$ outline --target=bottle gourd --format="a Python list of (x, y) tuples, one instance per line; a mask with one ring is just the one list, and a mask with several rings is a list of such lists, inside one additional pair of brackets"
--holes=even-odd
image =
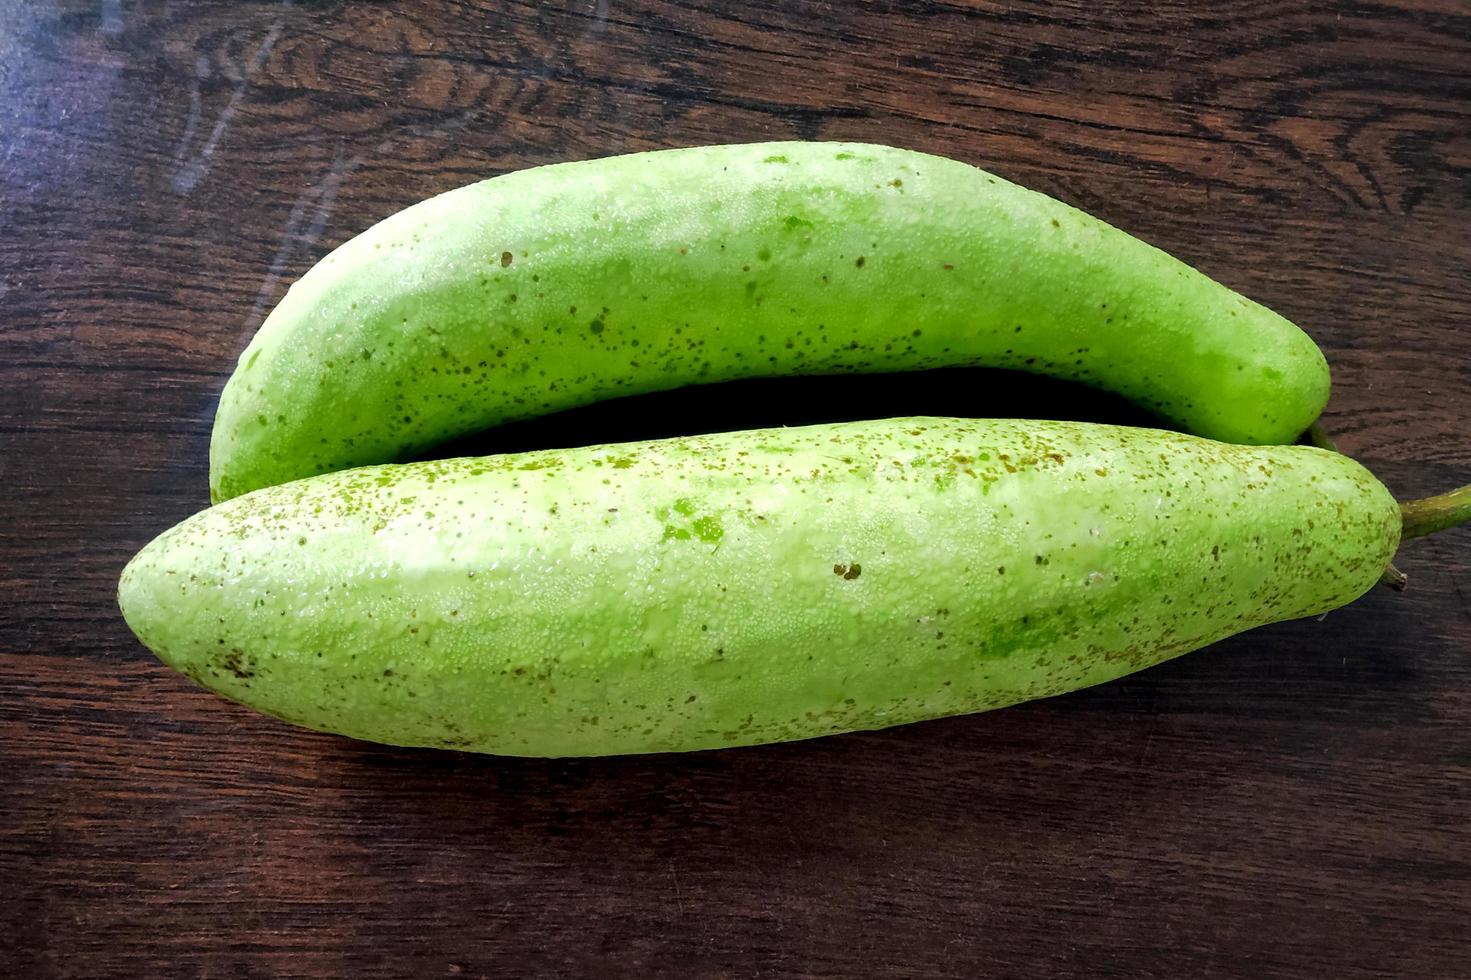
[(661, 151), (527, 169), (445, 193), (397, 213), (337, 248), (294, 284), (247, 347), (221, 398), (211, 445), (211, 493), (216, 502), (268, 485), (353, 466), (396, 461), (457, 435), (606, 398), (739, 377), (906, 370), (965, 365), (1011, 368), (1075, 379), (1119, 393), (1198, 435), (1239, 443), (1291, 443), (1317, 418), (1329, 395), (1329, 372), (1319, 348), (1295, 325), (1154, 248), (1072, 207), (957, 161), (868, 144), (783, 142)]
[(1323, 614), (1372, 588), (1400, 542), (1402, 511), (1386, 489), (1353, 459), (1316, 448), (1235, 446), (1170, 432), (1075, 423), (914, 418), (731, 433), (630, 444), (360, 468), (260, 490), (197, 514), (155, 540), (123, 572), (119, 600), (130, 627), (165, 661), (216, 692), (296, 724), (382, 742), (538, 757), (676, 751), (796, 739), (978, 711), (1100, 683), (1265, 623)]

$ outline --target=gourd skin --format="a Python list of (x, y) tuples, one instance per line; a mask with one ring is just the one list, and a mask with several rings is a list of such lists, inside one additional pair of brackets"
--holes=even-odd
[(557, 756), (679, 751), (797, 739), (979, 711), (1101, 683), (1261, 624), (1324, 613), (1370, 589), (1398, 546), (1400, 510), (1386, 489), (1352, 459), (1312, 448), (1230, 446), (1175, 433), (1074, 423), (920, 418), (730, 433), (681, 439), (355, 469), (258, 491), (189, 518), (142, 550), (122, 575), (119, 600), (130, 627), (165, 661), (216, 692), (296, 724), (392, 744), (451, 747), (510, 755)]
[(211, 445), (211, 494), (215, 501), (317, 473), (399, 459), (457, 435), (610, 397), (749, 376), (893, 371), (986, 364), (1071, 378), (1120, 393), (1194, 433), (1234, 443), (1291, 443), (1317, 417), (1329, 397), (1328, 368), (1316, 344), (1290, 322), (1135, 238), (1060, 202), (957, 161), (868, 144), (784, 142), (670, 150), (534, 168), (451, 191), (399, 212), (339, 247), (296, 282), (247, 347), (221, 398)]

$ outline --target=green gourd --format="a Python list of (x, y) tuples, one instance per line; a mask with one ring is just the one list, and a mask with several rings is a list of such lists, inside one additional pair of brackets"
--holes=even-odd
[(403, 458), (446, 439), (505, 422), (618, 396), (740, 377), (905, 370), (963, 365), (997, 366), (1075, 379), (1122, 394), (1196, 434), (1235, 443), (1290, 443), (1318, 416), (1330, 392), (1327, 365), (1315, 344), (1295, 326), (1164, 253), (1076, 209), (957, 161), (867, 144), (786, 142), (670, 150), (534, 168), (451, 191), (402, 211), (339, 247), (296, 282), (247, 348), (221, 399), (211, 446), (211, 493), (216, 501), (304, 476)]
[[(376, 741), (535, 757), (679, 751), (797, 739), (979, 711), (1098, 684), (1269, 622), (1324, 614), (1372, 588), (1401, 541), (1402, 511), (1386, 489), (1353, 459), (1315, 448), (1232, 446), (1177, 433), (1075, 423), (914, 418), (743, 432), (565, 450), (359, 468), (257, 491), (195, 515), (149, 544), (122, 573), (119, 603), (132, 630), (166, 662), (218, 693), (295, 724)], [(1431, 506), (1419, 523), (1445, 527), (1448, 510)]]

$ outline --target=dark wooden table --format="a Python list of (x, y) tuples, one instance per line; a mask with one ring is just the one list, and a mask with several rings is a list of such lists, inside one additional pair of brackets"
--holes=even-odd
[[(1409, 593), (1378, 592), (1324, 620), (1271, 627), (1111, 686), (999, 713), (799, 744), (675, 757), (546, 762), (388, 749), (292, 729), (218, 700), (158, 664), (127, 632), (113, 603), (116, 574), (136, 548), (206, 503), (206, 455), (213, 405), (238, 352), (291, 280), (356, 230), (426, 195), (516, 167), (667, 146), (780, 138), (866, 139), (956, 156), (1072, 202), (1165, 248), (1303, 324), (1326, 349), (1337, 379), (1328, 425), (1401, 495), (1471, 482), (1471, 9), (1464, 1), (733, 3), (716, 2), (168, 2), (164, 0), (0, 0), (0, 975), (20, 977), (718, 976), (1471, 977), (1471, 533), (1453, 532), (1403, 550)], [(1127, 417), (1117, 404), (1060, 386), (985, 375), (732, 386), (648, 399), (482, 437), (475, 450), (835, 417), (834, 403), (870, 411)]]

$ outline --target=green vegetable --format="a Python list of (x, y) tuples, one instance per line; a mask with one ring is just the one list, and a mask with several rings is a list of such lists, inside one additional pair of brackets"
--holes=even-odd
[(1352, 459), (1311, 447), (1239, 447), (1161, 431), (1049, 422), (900, 419), (356, 469), (258, 491), (198, 514), (155, 540), (123, 572), (119, 600), (130, 627), (165, 661), (216, 692), (296, 724), (383, 742), (542, 757), (676, 751), (804, 738), (994, 708), (1104, 682), (1261, 624), (1324, 613), (1373, 587), (1400, 542), (1401, 511), (1387, 490)]
[(605, 398), (737, 377), (904, 370), (954, 365), (992, 365), (1072, 378), (1120, 393), (1199, 435), (1242, 443), (1290, 443), (1316, 418), (1329, 396), (1328, 368), (1314, 343), (1292, 324), (1161, 252), (1073, 208), (959, 162), (878, 145), (800, 142), (708, 147), (640, 154), (530, 169), (452, 191), (396, 214), (333, 251), (293, 286), (244, 353), (222, 397), (211, 447), (211, 488), (215, 500), (317, 473), (398, 459), (456, 435)]

